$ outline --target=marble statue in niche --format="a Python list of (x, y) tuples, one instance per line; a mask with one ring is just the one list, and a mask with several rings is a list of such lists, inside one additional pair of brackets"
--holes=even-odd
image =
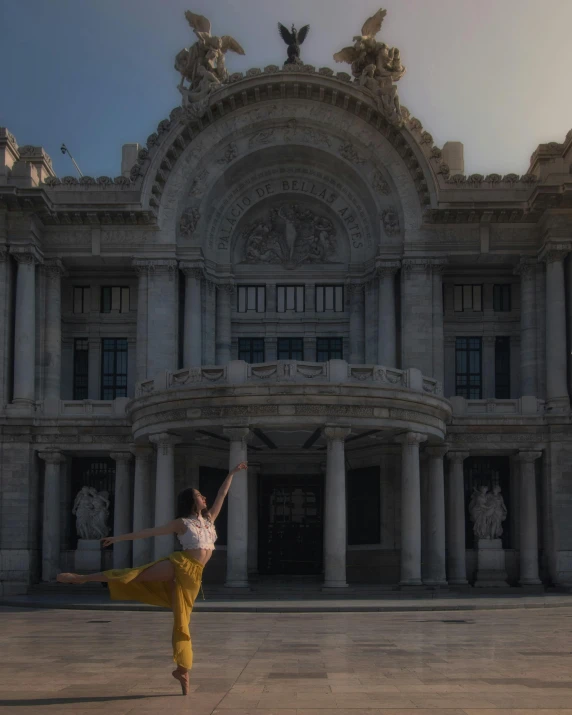
[(490, 540), (500, 538), (503, 533), (502, 523), (506, 520), (507, 514), (507, 509), (501, 493), (501, 487), (498, 485), (494, 485), (490, 493), (489, 487), (484, 484), (479, 487), (475, 488), (469, 504), (469, 511), (475, 535), (478, 539), (486, 539)]
[(77, 533), (80, 539), (101, 539), (108, 535), (109, 529), (107, 522), (109, 515), (109, 494), (105, 491), (99, 492), (93, 487), (84, 486), (77, 494), (73, 505), (72, 514), (76, 516), (76, 525)]
[(279, 264), (287, 268), (293, 268), (304, 263), (328, 263), (334, 261), (336, 254), (336, 232), (333, 222), (324, 215), (293, 203), (286, 203), (271, 209), (265, 216), (246, 227), (242, 234), (243, 248), (243, 263), (260, 263)]

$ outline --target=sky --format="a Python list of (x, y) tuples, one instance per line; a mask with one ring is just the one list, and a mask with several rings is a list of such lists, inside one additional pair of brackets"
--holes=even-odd
[[(187, 8), (210, 18), (213, 34), (234, 36), (247, 52), (244, 58), (229, 52), (226, 65), (231, 72), (283, 62), (287, 51), (277, 31), (277, 23), (312, 26), (302, 49), (302, 59), (309, 64), (349, 72), (349, 66), (335, 63), (332, 54), (350, 43), (366, 19), (380, 7), (379, 0), (111, 0), (0, 0), (0, 26), (3, 30), (0, 45), (0, 126), (7, 126), (20, 144), (41, 145), (49, 153), (59, 176), (76, 174), (69, 157), (61, 155), (59, 147), (65, 141), (85, 176), (119, 175), (122, 143), (145, 143), (148, 136), (181, 100), (176, 87), (180, 77), (172, 66), (177, 52), (195, 40), (183, 14)], [(382, 0), (388, 12), (378, 38), (399, 49), (407, 72), (398, 85), (401, 100), (441, 147), (448, 139), (465, 143), (465, 173), (526, 173), (531, 155), (539, 143), (563, 140), (572, 125), (572, 93), (570, 89), (572, 0)]]

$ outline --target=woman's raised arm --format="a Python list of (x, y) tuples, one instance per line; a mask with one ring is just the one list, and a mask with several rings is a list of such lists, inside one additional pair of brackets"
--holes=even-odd
[(248, 469), (247, 462), (242, 462), (230, 471), (219, 489), (217, 496), (212, 506), (209, 510), (210, 515), (213, 522), (217, 517), (220, 512), (226, 496), (230, 488), (233, 476), (239, 471)]

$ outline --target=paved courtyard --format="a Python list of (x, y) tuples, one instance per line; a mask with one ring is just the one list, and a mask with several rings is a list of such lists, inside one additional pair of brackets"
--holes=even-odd
[(73, 611), (2, 607), (0, 613), (0, 713), (97, 713), (181, 713), (231, 715), (337, 715), (350, 714), (443, 712), (451, 714), (560, 712), (572, 714), (572, 608), (493, 611), (381, 613), (194, 613), (191, 624), (195, 654), (190, 697), (184, 698), (171, 675), (170, 635), (171, 615), (165, 612)]

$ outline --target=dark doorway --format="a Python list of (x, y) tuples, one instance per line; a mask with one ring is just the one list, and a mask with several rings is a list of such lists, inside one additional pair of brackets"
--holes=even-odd
[(323, 559), (323, 478), (319, 476), (287, 476), (261, 477), (259, 485), (260, 522), (259, 529), (259, 573), (264, 574), (311, 575), (322, 573)]

